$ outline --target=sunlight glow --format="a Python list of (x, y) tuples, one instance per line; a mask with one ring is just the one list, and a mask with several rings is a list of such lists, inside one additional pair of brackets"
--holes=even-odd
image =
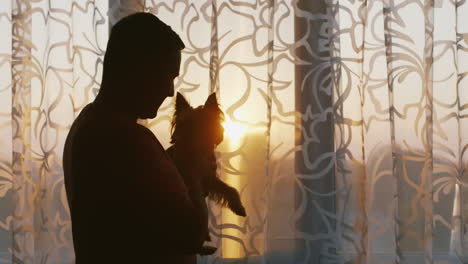
[(223, 121), (224, 133), (225, 137), (227, 137), (232, 141), (239, 141), (246, 132), (247, 131), (247, 127), (241, 124), (231, 121), (225, 121), (224, 123)]
[[(223, 122), (225, 141), (222, 146), (223, 152), (229, 153), (237, 150), (241, 147), (243, 139), (248, 135), (247, 126), (228, 119)], [(243, 255), (242, 245), (236, 240), (231, 238), (242, 238), (242, 232), (235, 228), (227, 228), (222, 230), (225, 236), (222, 240), (222, 257), (226, 259), (240, 259)], [(242, 219), (228, 209), (224, 209), (222, 212), (222, 223), (228, 223), (237, 226), (242, 226)], [(235, 175), (228, 173), (224, 173), (224, 181), (231, 186), (239, 190), (241, 187), (241, 179), (239, 175)], [(230, 165), (238, 170), (242, 168), (243, 162), (240, 156), (230, 160)]]

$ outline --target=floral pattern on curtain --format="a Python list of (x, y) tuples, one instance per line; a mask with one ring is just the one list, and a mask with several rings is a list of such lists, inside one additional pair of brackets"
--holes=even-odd
[[(102, 71), (102, 61), (110, 28), (119, 18), (137, 11), (151, 12), (171, 26), (181, 37), (187, 46), (183, 51), (181, 72), (175, 87), (195, 105), (202, 104), (210, 92), (216, 92), (226, 115), (226, 139), (218, 148), (219, 176), (240, 191), (249, 217), (240, 218), (210, 202), (210, 229), (216, 254), (198, 259), (202, 263), (461, 263), (468, 251), (467, 163), (468, 135), (468, 3), (464, 0), (370, 0), (364, 1), (318, 0), (234, 1), (230, 0), (178, 1), (92, 1), (88, 0), (38, 1), (15, 0), (2, 2), (0, 6), (0, 263), (73, 263), (71, 225), (64, 191), (61, 159), (64, 141), (71, 123), (82, 108), (93, 99), (99, 88)], [(151, 128), (165, 147), (169, 145), (169, 124), (174, 106), (170, 97), (163, 105), (156, 119), (139, 122)]]
[(82, 108), (93, 99), (98, 90), (102, 71), (102, 62), (108, 34), (107, 1), (19, 1), (1, 1), (0, 6), (0, 251), (0, 263), (71, 263), (74, 258), (71, 236), (71, 222), (63, 183), (62, 154), (64, 142), (71, 124)]

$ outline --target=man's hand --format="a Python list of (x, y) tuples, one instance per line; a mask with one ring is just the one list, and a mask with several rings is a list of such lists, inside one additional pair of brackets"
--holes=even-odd
[(217, 249), (216, 247), (208, 246), (202, 246), (202, 247), (198, 253), (202, 256), (207, 255), (211, 255), (215, 253)]
[(202, 187), (204, 188), (203, 193), (204, 193), (204, 197), (208, 196), (208, 189), (207, 189), (213, 179), (217, 177), (216, 173), (217, 169), (217, 162), (214, 153), (210, 153), (212, 154), (206, 156), (203, 161), (203, 164), (201, 168), (202, 174)]

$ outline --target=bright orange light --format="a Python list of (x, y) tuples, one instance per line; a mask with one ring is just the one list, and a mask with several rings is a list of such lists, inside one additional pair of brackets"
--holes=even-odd
[[(242, 143), (242, 139), (247, 133), (247, 126), (228, 119), (223, 122), (225, 141), (226, 142), (224, 146), (226, 152), (236, 151)], [(222, 239), (223, 248), (222, 253), (222, 257), (226, 259), (237, 259), (242, 257), (242, 246), (238, 241), (228, 238), (230, 237), (243, 238), (242, 234), (237, 228), (227, 228), (222, 231), (227, 237)], [(242, 226), (242, 219), (228, 209), (224, 209), (222, 212), (222, 222), (232, 224), (238, 226)], [(240, 178), (239, 175), (233, 175), (229, 173), (225, 173), (223, 178), (226, 183), (239, 190), (241, 186)], [(238, 157), (231, 160), (230, 165), (237, 169), (242, 167), (240, 155)]]
[(244, 134), (245, 134), (247, 130), (246, 126), (243, 125), (232, 121), (227, 121), (223, 122), (224, 131), (224, 135), (233, 141), (239, 141)]

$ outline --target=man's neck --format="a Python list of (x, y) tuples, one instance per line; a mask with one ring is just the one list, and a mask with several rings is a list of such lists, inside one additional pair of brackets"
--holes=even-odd
[(136, 123), (137, 119), (136, 115), (131, 114), (126, 111), (125, 111), (120, 107), (115, 104), (111, 103), (106, 100), (102, 100), (102, 97), (97, 100), (94, 100), (93, 104), (99, 109), (105, 112), (110, 117), (116, 118), (123, 121), (132, 123)]

